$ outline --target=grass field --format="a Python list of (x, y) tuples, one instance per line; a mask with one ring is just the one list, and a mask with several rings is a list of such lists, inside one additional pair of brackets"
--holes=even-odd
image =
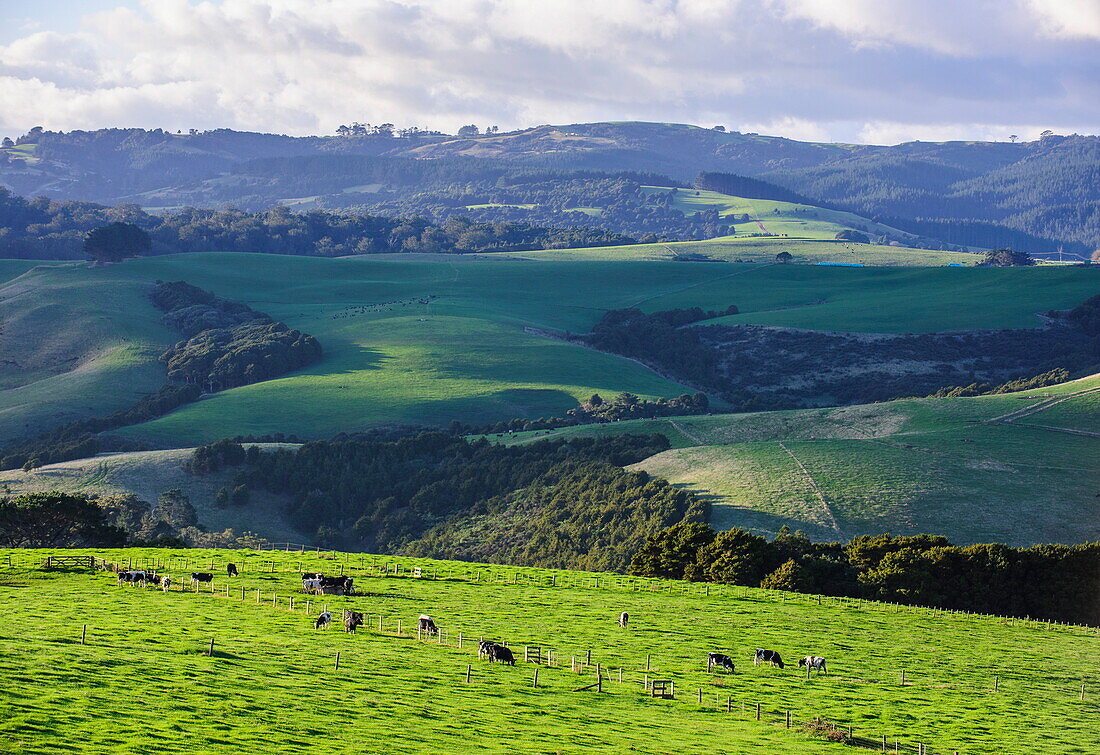
[[(332, 752), (732, 752), (807, 753), (840, 751), (783, 725), (789, 709), (794, 727), (815, 715), (853, 726), (856, 735), (900, 741), (904, 753), (924, 743), (930, 753), (1093, 753), (1099, 745), (1095, 630), (848, 602), (748, 589), (665, 583), (588, 574), (353, 556), (322, 559), (317, 554), (132, 550), (97, 554), (137, 566), (155, 562), (178, 583), (193, 569), (215, 572), (214, 595), (115, 587), (111, 573), (46, 572), (24, 567), (43, 561), (47, 552), (10, 551), (16, 568), (0, 569), (0, 592), (8, 617), (0, 631), (0, 678), (6, 691), (0, 728), (8, 747), (23, 753), (237, 752), (254, 749), (280, 754), (320, 748)], [(306, 614), (298, 578), (298, 569), (336, 572), (339, 565), (355, 578), (361, 597), (317, 597)], [(339, 630), (313, 631), (310, 621), (321, 603), (365, 612), (368, 625), (352, 636)], [(483, 636), (507, 642), (520, 656), (515, 669), (480, 661), (470, 640)], [(792, 661), (809, 652), (827, 657), (831, 674), (807, 680)], [(414, 622), (421, 611), (432, 615), (444, 631), (443, 643), (416, 640)], [(524, 645), (555, 651), (555, 666), (542, 666), (534, 689), (534, 665), (522, 662)], [(726, 651), (738, 665), (734, 675), (706, 673), (705, 656), (711, 650)], [(754, 667), (749, 660), (756, 646), (779, 650), (792, 668)], [(642, 689), (645, 676), (675, 681), (675, 700), (653, 699)], [(242, 569), (225, 598), (224, 562), (229, 558)], [(603, 693), (572, 691), (595, 681), (595, 663), (605, 671)], [(398, 565), (404, 576), (377, 577), (379, 564)], [(413, 564), (446, 578), (409, 579)], [(593, 665), (574, 673), (569, 658), (584, 660), (591, 649)], [(622, 631), (615, 622), (622, 609), (631, 612), (630, 628)]]
[[(687, 215), (702, 211), (718, 210), (720, 218), (732, 215), (749, 215), (751, 221), (734, 224), (734, 228), (738, 234), (769, 233), (804, 239), (832, 239), (842, 230), (852, 229), (866, 233), (872, 237), (887, 235), (893, 238), (916, 238), (911, 234), (873, 221), (852, 213), (827, 209), (815, 206), (773, 200), (749, 199), (706, 190), (679, 189), (671, 206)], [(651, 194), (665, 194), (669, 188), (649, 186), (642, 189)]]
[(647, 397), (676, 395), (690, 389), (658, 376), (637, 363), (545, 337), (542, 333), (586, 332), (608, 308), (638, 306), (649, 311), (697, 305), (717, 310), (735, 302), (743, 312), (727, 321), (838, 330), (926, 332), (964, 328), (1036, 326), (1035, 312), (1074, 306), (1095, 290), (1097, 271), (1089, 269), (834, 268), (748, 264), (719, 265), (636, 261), (526, 261), (490, 256), (407, 255), (328, 259), (267, 255), (193, 254), (147, 258), (93, 270), (79, 263), (34, 270), (0, 287), (3, 352), (18, 354), (0, 375), (0, 439), (76, 416), (118, 408), (159, 386), (164, 372), (157, 355), (177, 337), (159, 324), (159, 314), (144, 299), (153, 280), (183, 280), (245, 302), (319, 338), (326, 355), (320, 363), (290, 376), (217, 394), (161, 419), (126, 431), (130, 436), (181, 446), (237, 434), (287, 432), (311, 438), (383, 424), (473, 422), (560, 414), (594, 392), (613, 394), (625, 390)]
[[(729, 262), (774, 263), (777, 254), (786, 251), (794, 257), (790, 264), (840, 263), (877, 267), (975, 266), (981, 258), (974, 254), (855, 243), (837, 241), (832, 238), (793, 238), (725, 236), (702, 241), (688, 241), (588, 248), (496, 253), (487, 256), (560, 261), (624, 261), (628, 260), (671, 261), (682, 255), (700, 255), (712, 261)], [(709, 264), (704, 259), (694, 264)], [(681, 264), (691, 264), (680, 259)]]
[[(1100, 539), (1100, 471), (1093, 460), (1100, 458), (1100, 437), (1058, 432), (1058, 428), (1100, 433), (1100, 392), (1100, 375), (1060, 386), (1015, 394), (972, 398), (907, 400), (838, 408), (629, 421), (492, 437), (496, 442), (521, 443), (543, 438), (659, 431), (669, 437), (674, 447), (635, 466), (707, 497), (714, 504), (713, 523), (719, 527), (741, 526), (773, 535), (783, 525), (800, 528), (815, 538), (844, 539), (858, 534), (888, 531), (898, 533), (935, 532), (960, 543), (996, 541), (1019, 545), (1047, 542), (1077, 542)], [(990, 421), (1026, 407), (1041, 407), (1037, 412), (1001, 423)], [(1065, 399), (1048, 405), (1049, 397)]]

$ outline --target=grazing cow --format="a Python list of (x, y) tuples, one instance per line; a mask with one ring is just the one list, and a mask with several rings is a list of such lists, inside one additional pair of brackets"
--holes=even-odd
[(193, 586), (197, 583), (208, 583), (213, 581), (213, 574), (209, 573), (191, 573), (190, 581)]
[(619, 621), (619, 626), (623, 628), (627, 627), (629, 619), (629, 614), (625, 611), (620, 614)]
[(227, 563), (227, 576), (231, 578), (238, 576), (238, 570), (237, 566), (233, 563)]
[(357, 627), (364, 625), (364, 617), (363, 613), (344, 609), (344, 615), (343, 613), (344, 623), (345, 632), (355, 633)]
[(302, 580), (303, 588), (303, 592), (310, 594), (320, 594), (321, 590), (321, 580), (317, 578), (305, 578)]
[(314, 628), (317, 629), (328, 628), (332, 621), (332, 615), (330, 611), (325, 611), (320, 614), (314, 622)]
[(711, 651), (708, 655), (708, 671), (715, 666), (719, 666), (731, 673), (735, 672), (735, 665), (731, 658), (727, 655)]
[(439, 630), (431, 617), (426, 615), (420, 615), (418, 621), (418, 630), (431, 636), (436, 636), (439, 634)]
[(785, 665), (781, 658), (780, 654), (776, 651), (763, 649), (756, 649), (754, 659), (754, 666), (761, 662), (767, 663), (771, 663), (783, 669)]
[(344, 576), (337, 576), (329, 577), (321, 576), (317, 578), (320, 583), (320, 588), (322, 591), (326, 588), (336, 588), (341, 592), (338, 594), (349, 595), (353, 592), (353, 578)]
[(165, 593), (169, 592), (171, 584), (171, 579), (167, 575), (162, 578), (161, 583), (161, 588)]
[(323, 575), (320, 573), (308, 572), (310, 573), (302, 573), (302, 580), (307, 580), (320, 579)]
[(826, 660), (824, 657), (812, 656), (807, 656), (799, 660), (799, 667), (804, 667), (816, 670), (820, 673), (827, 673)]
[[(487, 640), (479, 641), (478, 649), (479, 657), (483, 655), (489, 655), (489, 649), (497, 643)], [(489, 660), (492, 661), (492, 658)]]
[(491, 662), (499, 662), (515, 666), (515, 659), (511, 650), (504, 645), (493, 643), (489, 648), (488, 652), (489, 658)]

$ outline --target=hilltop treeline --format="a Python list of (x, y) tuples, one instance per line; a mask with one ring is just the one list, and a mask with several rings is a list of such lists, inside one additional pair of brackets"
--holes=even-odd
[(812, 205), (835, 209), (830, 205), (819, 200), (813, 200), (784, 187), (760, 179), (728, 173), (703, 171), (698, 174), (693, 183), (694, 188), (752, 199), (760, 199)]
[(336, 441), (308, 443), (298, 448), (266, 451), (225, 441), (196, 449), (189, 467), (198, 475), (238, 463), (238, 478), (250, 487), (291, 496), (286, 515), (299, 530), (314, 533), (319, 544), (390, 553), (415, 553), (512, 562), (552, 563), (565, 567), (623, 568), (646, 535), (681, 521), (704, 521), (709, 513), (706, 503), (661, 481), (620, 469), (670, 447), (662, 435), (624, 435), (613, 438), (543, 441), (528, 445), (507, 447), (441, 433), (424, 433), (391, 441)]
[(650, 537), (631, 560), (630, 573), (647, 576), (715, 582), (826, 595), (854, 597), (978, 612), (1081, 623), (1100, 624), (1100, 542), (1077, 545), (1040, 545), (1018, 549), (1000, 544), (954, 546), (944, 537), (924, 534), (915, 536), (867, 535), (854, 538), (847, 543), (814, 543), (801, 533), (792, 533), (786, 528), (772, 541), (737, 528), (717, 533), (704, 523), (682, 523)]
[(546, 228), (523, 222), (479, 222), (458, 216), (438, 225), (420, 217), (404, 218), (369, 215), (344, 215), (318, 211), (296, 214), (281, 205), (262, 212), (187, 208), (164, 216), (146, 213), (137, 205), (124, 204), (112, 207), (77, 201), (57, 201), (44, 197), (26, 201), (0, 186), (0, 257), (41, 259), (83, 259), (83, 240), (91, 230), (115, 222), (131, 223), (150, 233), (153, 254), (200, 252), (256, 252), (326, 257), (391, 252), (424, 252), (455, 253), (526, 250), (626, 244), (636, 242), (632, 237), (590, 227)]

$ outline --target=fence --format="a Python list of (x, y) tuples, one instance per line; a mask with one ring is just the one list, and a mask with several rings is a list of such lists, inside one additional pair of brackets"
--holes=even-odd
[[(749, 717), (766, 724), (804, 730), (810, 733), (825, 729), (849, 744), (877, 751), (929, 755), (960, 751), (943, 749), (934, 751), (924, 743), (903, 742), (899, 736), (859, 731), (857, 724), (836, 719), (820, 713), (770, 708), (750, 699), (716, 693), (713, 706), (704, 702), (703, 687), (697, 688), (694, 694), (684, 692), (685, 686), (666, 674), (659, 678), (655, 675), (652, 654), (646, 654), (644, 669), (640, 661), (635, 669), (617, 668), (617, 684), (624, 685), (640, 684), (647, 697), (681, 701), (694, 699), (700, 708)], [(539, 687), (539, 667), (588, 677), (595, 667), (596, 683), (574, 688), (575, 692), (595, 690), (602, 693), (605, 683), (612, 685), (616, 680), (612, 669), (593, 663), (593, 650), (588, 648), (581, 656), (571, 655), (568, 667), (560, 661), (565, 654), (542, 643), (528, 642), (523, 648), (523, 663), (533, 667), (533, 681), (523, 681), (523, 686)], [(415, 638), (421, 643), (475, 650), (482, 634), (441, 630), (430, 636), (419, 629), (415, 620), (408, 621), (379, 614), (367, 614), (361, 630), (384, 636)], [(303, 612), (308, 615), (330, 607), (322, 601), (271, 592), (270, 602), (265, 592), (257, 589), (234, 588), (228, 583), (221, 585), (212, 582), (204, 585), (175, 585), (177, 591), (234, 598), (296, 613)], [(455, 671), (471, 683), (474, 668), (467, 664), (464, 671)], [(333, 667), (339, 671), (341, 661), (338, 653)], [(390, 571), (383, 566), (377, 571), (390, 577)], [(901, 684), (905, 685), (905, 675), (902, 671)], [(349, 664), (345, 658), (343, 665), (346, 670)], [(995, 676), (993, 690), (998, 689)], [(210, 653), (214, 647), (211, 639)]]

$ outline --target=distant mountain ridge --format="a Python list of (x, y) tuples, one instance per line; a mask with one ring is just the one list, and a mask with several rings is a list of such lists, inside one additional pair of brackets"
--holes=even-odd
[[(31, 131), (14, 148), (0, 149), (0, 183), (21, 194), (112, 203), (135, 202), (148, 207), (173, 206), (177, 203), (255, 206), (273, 200), (267, 188), (272, 181), (273, 157), (283, 177), (313, 172), (309, 198), (344, 192), (368, 196), (380, 190), (370, 178), (394, 158), (458, 163), (479, 172), (506, 165), (563, 171), (638, 171), (665, 175), (684, 185), (701, 172), (724, 172), (764, 179), (801, 195), (873, 218), (879, 215), (928, 223), (963, 221), (990, 223), (1061, 242), (1079, 252), (1100, 246), (1100, 137), (1047, 135), (1035, 142), (914, 142), (892, 146), (815, 143), (678, 124), (622, 122), (538, 126), (513, 132), (459, 137), (445, 135), (292, 137), (221, 129), (188, 135), (138, 129), (62, 132)], [(361, 177), (335, 167), (318, 171), (317, 158), (365, 158)]]

